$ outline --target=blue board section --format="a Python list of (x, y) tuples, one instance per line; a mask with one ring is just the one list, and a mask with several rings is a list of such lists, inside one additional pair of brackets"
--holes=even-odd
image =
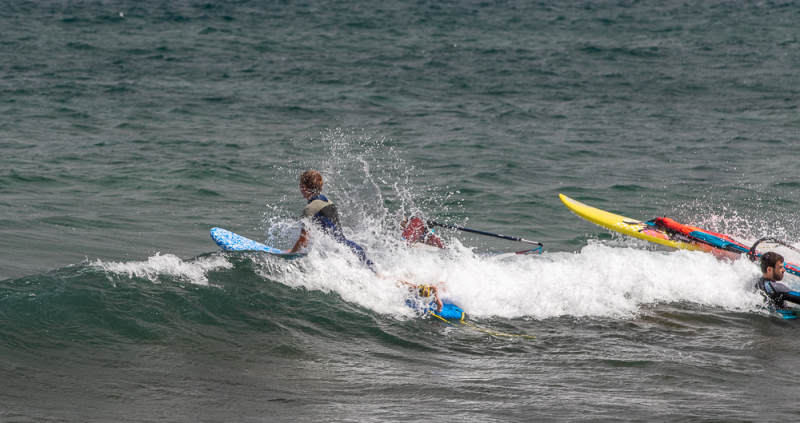
[(703, 232), (697, 231), (693, 231), (689, 233), (690, 236), (700, 240), (708, 244), (718, 248), (730, 251), (736, 251), (742, 253), (746, 253), (750, 250), (742, 246), (722, 239), (714, 235)]
[(463, 310), (453, 304), (449, 303), (443, 303), (443, 307), (440, 312), (430, 311), (434, 314), (442, 318), (450, 320), (460, 320), (466, 316)]
[(798, 317), (797, 314), (797, 310), (772, 310), (775, 312), (776, 316), (785, 319), (789, 320), (790, 319), (795, 319)]
[(439, 312), (435, 312), (436, 304), (432, 302), (428, 303), (420, 303), (419, 301), (407, 300), (406, 305), (417, 310), (424, 309), (422, 310), (427, 310), (432, 314), (446, 320), (460, 320), (466, 317), (464, 311), (457, 306), (451, 303), (443, 302), (443, 309)]
[(274, 248), (247, 238), (224, 229), (215, 227), (211, 229), (210, 234), (212, 239), (216, 242), (218, 246), (227, 251), (260, 251), (272, 254), (290, 257), (297, 257), (302, 256), (299, 254), (286, 252), (282, 250)]

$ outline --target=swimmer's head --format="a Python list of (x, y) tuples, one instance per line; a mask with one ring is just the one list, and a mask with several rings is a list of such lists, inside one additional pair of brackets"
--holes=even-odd
[(323, 184), (323, 180), (322, 175), (318, 172), (314, 170), (309, 170), (300, 175), (300, 188), (305, 190), (312, 195), (319, 194), (322, 190)]
[(764, 276), (776, 281), (782, 280), (784, 273), (784, 259), (781, 255), (774, 252), (767, 252), (761, 256), (761, 261), (760, 263), (762, 272)]
[(431, 287), (428, 285), (420, 285), (419, 288), (418, 292), (420, 297), (430, 297), (430, 296), (432, 292)]

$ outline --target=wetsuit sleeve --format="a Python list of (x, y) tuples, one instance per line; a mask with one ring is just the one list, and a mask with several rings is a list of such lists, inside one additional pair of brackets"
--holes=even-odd
[(758, 287), (769, 296), (772, 300), (781, 305), (782, 301), (790, 301), (796, 304), (800, 305), (800, 292), (791, 290), (785, 285), (781, 283), (773, 281), (762, 281), (763, 285)]
[(776, 292), (777, 293), (782, 296), (782, 299), (793, 302), (794, 303), (800, 305), (800, 292), (790, 290), (787, 286), (781, 283), (771, 282)]

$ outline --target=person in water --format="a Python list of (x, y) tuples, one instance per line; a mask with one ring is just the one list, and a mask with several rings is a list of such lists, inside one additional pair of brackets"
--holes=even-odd
[(408, 217), (401, 222), (401, 228), (403, 229), (402, 238), (406, 240), (407, 244), (410, 246), (417, 243), (420, 243), (442, 249), (446, 248), (441, 239), (418, 217), (413, 216), (409, 219)]
[[(299, 185), (301, 194), (308, 202), (302, 213), (302, 217), (305, 221), (309, 221), (323, 230), (323, 232), (331, 236), (338, 242), (347, 246), (359, 259), (362, 264), (377, 274), (374, 264), (367, 258), (366, 254), (361, 246), (347, 239), (343, 234), (338, 212), (336, 205), (321, 194), (324, 181), (322, 175), (314, 170), (308, 170), (301, 175)], [(403, 285), (408, 285), (410, 290), (418, 290), (419, 295), (423, 297), (433, 296), (437, 306), (437, 311), (441, 311), (443, 305), (439, 297), (437, 287), (425, 285), (417, 286), (407, 282), (400, 281)], [(309, 244), (309, 231), (306, 231), (305, 222), (299, 238), (289, 253), (297, 253)]]
[(785, 285), (779, 282), (782, 280), (785, 272), (784, 263), (784, 258), (779, 254), (772, 252), (767, 252), (761, 256), (760, 263), (762, 272), (762, 276), (756, 283), (756, 288), (769, 302), (777, 310), (784, 310), (789, 307), (784, 303), (787, 301), (800, 305), (800, 292), (792, 291)]
[[(302, 213), (302, 218), (313, 223), (327, 234), (333, 237), (336, 241), (349, 247), (353, 252), (366, 267), (375, 272), (374, 264), (368, 259), (362, 247), (346, 238), (342, 231), (338, 212), (335, 204), (321, 194), (323, 183), (322, 175), (313, 169), (303, 173), (300, 178), (300, 192), (308, 202)], [(309, 233), (304, 225), (298, 240), (290, 252), (295, 253), (306, 247), (309, 241)]]

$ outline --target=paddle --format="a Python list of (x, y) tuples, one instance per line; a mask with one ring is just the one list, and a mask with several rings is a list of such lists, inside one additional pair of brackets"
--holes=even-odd
[(800, 252), (799, 250), (791, 245), (787, 242), (773, 237), (765, 237), (758, 240), (754, 243), (750, 249), (747, 254), (748, 258), (752, 261), (756, 261), (760, 256), (756, 251), (756, 247), (761, 243), (765, 241), (773, 242), (784, 246), (795, 251)]
[(499, 234), (491, 233), (483, 231), (471, 229), (445, 224), (439, 223), (432, 221), (428, 221), (427, 224), (429, 227), (436, 226), (453, 229), (488, 236), (495, 237), (508, 240), (537, 245), (541, 247), (543, 244), (539, 242), (527, 240), (522, 238), (507, 236)]

